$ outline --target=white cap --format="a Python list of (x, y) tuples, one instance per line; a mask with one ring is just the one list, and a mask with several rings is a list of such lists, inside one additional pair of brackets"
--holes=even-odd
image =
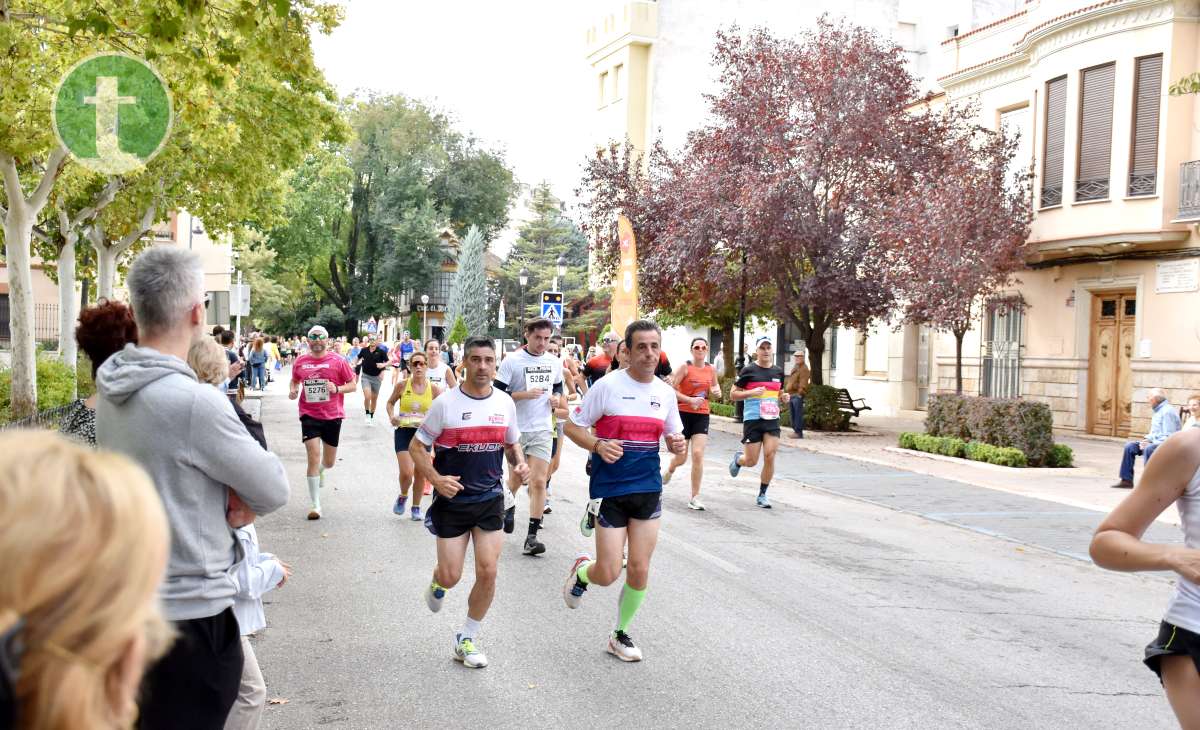
[(327, 329), (320, 325), (315, 325), (310, 328), (307, 334), (311, 337), (312, 335), (317, 334), (324, 335), (327, 339), (328, 335), (329, 337)]

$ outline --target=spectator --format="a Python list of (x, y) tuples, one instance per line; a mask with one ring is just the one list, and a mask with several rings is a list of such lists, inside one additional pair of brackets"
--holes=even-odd
[(18, 431), (0, 435), (0, 560), (5, 576), (0, 583), (0, 727), (75, 730), (129, 727), (137, 716), (136, 693), (147, 662), (163, 654), (171, 636), (156, 598), (168, 557), (169, 535), (163, 508), (146, 473), (121, 455), (91, 451), (49, 432)]
[(247, 358), (251, 371), (251, 385), (252, 389), (260, 391), (264, 390), (266, 385), (266, 367), (269, 357), (262, 337), (258, 336), (254, 339)]
[(263, 608), (262, 595), (283, 585), (291, 574), (291, 567), (270, 553), (260, 552), (256, 529), (252, 523), (234, 530), (242, 558), (236, 566), (235, 575), (238, 587), (234, 608), (242, 636), (240, 640), (245, 660), (237, 698), (224, 726), (226, 730), (256, 730), (259, 726), (267, 699), (265, 682), (250, 641), (250, 636), (266, 628), (265, 612)]
[(226, 522), (227, 486), (233, 489), (253, 512), (263, 514), (285, 505), (290, 488), (280, 459), (260, 447), (241, 424), (229, 400), (210, 386), (199, 383), (185, 361), (191, 342), (200, 337), (205, 317), (204, 271), (198, 256), (184, 249), (164, 245), (146, 250), (134, 262), (126, 280), (139, 333), (139, 346), (128, 345), (98, 369), (97, 445), (129, 456), (148, 471), (162, 499), (170, 525), (171, 547), (166, 578), (160, 590), (167, 615), (182, 639), (146, 674), (139, 728), (221, 730), (238, 692), (243, 666), (240, 633), (231, 607), (238, 588), (232, 574), (237, 544)]
[(1138, 455), (1143, 455), (1144, 463), (1148, 463), (1155, 450), (1170, 436), (1180, 430), (1181, 424), (1179, 415), (1169, 402), (1162, 388), (1154, 388), (1149, 393), (1148, 400), (1153, 411), (1150, 430), (1141, 441), (1133, 441), (1126, 444), (1120, 468), (1120, 481), (1111, 487), (1116, 488), (1133, 488), (1134, 461)]
[(1187, 415), (1183, 423), (1182, 428), (1200, 427), (1200, 394), (1194, 394), (1188, 397), (1186, 411)]
[(801, 348), (794, 351), (793, 356), (793, 367), (784, 384), (783, 390), (793, 396), (789, 401), (790, 416), (793, 432), (789, 437), (797, 439), (803, 439), (804, 418), (804, 397), (811, 384), (811, 371), (805, 360), (805, 350)]
[[(83, 310), (80, 314), (75, 336), (80, 349), (86, 354), (90, 362), (93, 381), (101, 364), (126, 344), (137, 342), (137, 329), (132, 312), (124, 303), (113, 301), (106, 301)], [(60, 420), (59, 431), (92, 446), (96, 444), (95, 425), (95, 412), (97, 396), (94, 392), (89, 398), (75, 400)]]

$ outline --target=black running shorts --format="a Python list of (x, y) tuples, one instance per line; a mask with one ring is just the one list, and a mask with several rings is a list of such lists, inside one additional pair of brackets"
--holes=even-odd
[(710, 418), (709, 414), (699, 414), (680, 411), (679, 415), (681, 419), (683, 428), (682, 432), (685, 439), (690, 440), (693, 435), (707, 435), (709, 431)]
[(662, 510), (661, 501), (661, 492), (646, 492), (603, 498), (599, 509), (598, 518), (599, 526), (607, 528), (624, 528), (628, 526), (629, 520), (650, 520), (659, 518)]
[(417, 432), (417, 428), (413, 427), (401, 427), (394, 430), (394, 448), (397, 453), (403, 452), (407, 452), (413, 438)]
[(477, 528), (490, 532), (499, 530), (503, 527), (504, 505), (503, 496), (498, 495), (493, 499), (478, 502), (458, 503), (440, 495), (435, 492), (431, 506), (427, 509), (424, 523), (429, 532), (440, 538), (456, 538)]
[(342, 419), (325, 420), (302, 414), (300, 418), (302, 433), (302, 441), (306, 441), (319, 437), (324, 443), (334, 447), (338, 447)]
[(1161, 621), (1158, 637), (1145, 648), (1144, 663), (1162, 679), (1161, 670), (1161, 660), (1163, 656), (1180, 655), (1190, 656), (1200, 672), (1200, 635), (1183, 628), (1175, 626), (1165, 621)]
[(751, 419), (743, 422), (743, 436), (741, 443), (746, 444), (757, 443), (761, 443), (767, 434), (779, 439), (781, 432), (779, 419)]

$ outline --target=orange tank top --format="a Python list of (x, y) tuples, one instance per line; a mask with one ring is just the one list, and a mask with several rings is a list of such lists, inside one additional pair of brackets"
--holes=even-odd
[(711, 365), (695, 366), (689, 363), (684, 365), (686, 370), (676, 389), (681, 394), (692, 397), (701, 397), (705, 399), (699, 408), (694, 408), (689, 404), (680, 401), (678, 405), (680, 412), (700, 414), (706, 414), (710, 412), (708, 398), (713, 385), (717, 382), (715, 370)]

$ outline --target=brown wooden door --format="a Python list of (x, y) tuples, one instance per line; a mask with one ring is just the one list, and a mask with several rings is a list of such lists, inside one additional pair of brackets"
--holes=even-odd
[(1089, 431), (1102, 435), (1125, 436), (1129, 433), (1131, 421), (1132, 395), (1131, 362), (1134, 348), (1137, 302), (1133, 292), (1120, 292), (1093, 296), (1091, 324)]

